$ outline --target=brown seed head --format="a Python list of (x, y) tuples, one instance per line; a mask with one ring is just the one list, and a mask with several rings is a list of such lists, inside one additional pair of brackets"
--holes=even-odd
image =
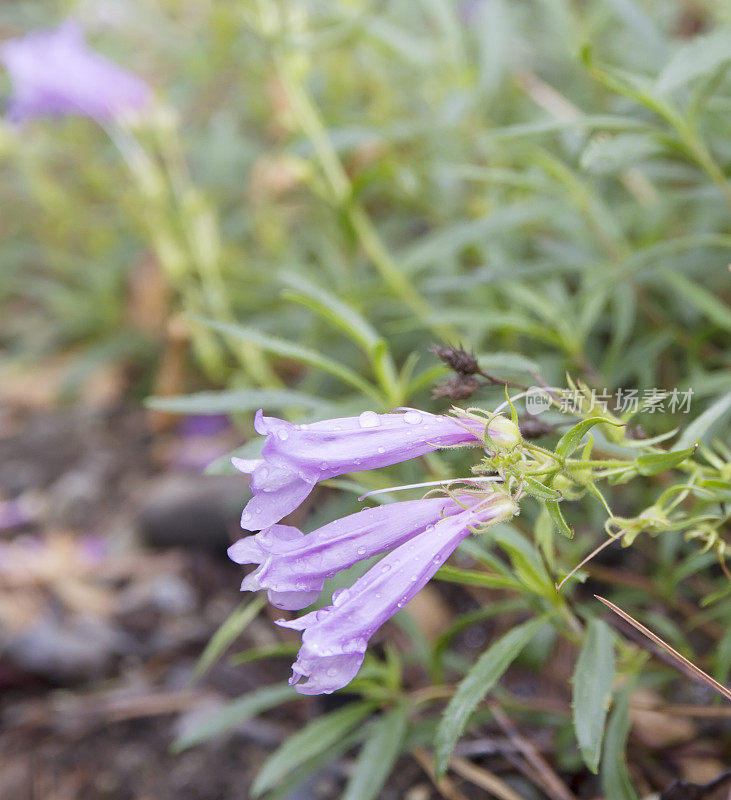
[(479, 365), (473, 353), (466, 352), (463, 348), (459, 347), (444, 346), (433, 344), (430, 349), (438, 358), (446, 364), (454, 371), (460, 375), (469, 376), (479, 372)]

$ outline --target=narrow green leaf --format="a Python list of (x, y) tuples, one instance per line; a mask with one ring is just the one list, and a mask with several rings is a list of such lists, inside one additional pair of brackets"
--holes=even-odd
[(301, 792), (303, 787), (324, 770), (326, 766), (336, 761), (350, 750), (358, 746), (363, 740), (365, 731), (361, 728), (357, 728), (324, 751), (311, 758), (292, 772), (274, 789), (267, 791), (265, 800), (291, 800)]
[(568, 458), (576, 449), (579, 445), (584, 435), (593, 427), (598, 424), (611, 424), (619, 427), (623, 423), (615, 423), (603, 417), (593, 417), (581, 421), (568, 430), (560, 439), (557, 444), (555, 450), (556, 455), (563, 459)]
[(436, 573), (435, 578), (447, 582), (465, 585), (478, 586), (486, 588), (511, 588), (518, 589), (522, 587), (519, 582), (513, 578), (501, 576), (473, 570), (468, 570), (450, 566), (444, 566)]
[(230, 664), (238, 666), (258, 660), (266, 658), (271, 658), (281, 656), (292, 656), (296, 654), (300, 645), (296, 642), (282, 642), (276, 644), (253, 648), (231, 655), (228, 660)]
[(321, 370), (334, 376), (381, 403), (381, 397), (374, 387), (349, 368), (327, 357), (316, 351), (298, 344), (267, 335), (257, 330), (233, 323), (226, 323), (204, 318), (196, 317), (198, 321), (226, 336), (254, 344), (265, 350), (286, 358), (290, 358)]
[(193, 729), (177, 738), (170, 749), (176, 753), (196, 745), (222, 733), (247, 720), (252, 718), (265, 711), (281, 704), (301, 697), (294, 689), (286, 684), (278, 684), (249, 693), (236, 700), (228, 703), (222, 708), (211, 713)]
[(439, 724), (435, 739), (435, 757), (437, 774), (441, 776), (445, 774), (451, 754), (458, 739), (464, 730), (471, 714), (546, 620), (544, 616), (521, 624), (506, 634), (487, 649), (461, 682), (446, 708)]
[(666, 470), (674, 468), (693, 455), (695, 451), (695, 447), (690, 447), (685, 449), (666, 453), (655, 453), (639, 456), (636, 461), (638, 472), (642, 475), (656, 475)]
[(591, 139), (580, 156), (580, 166), (589, 173), (605, 175), (621, 171), (634, 164), (662, 152), (664, 148), (648, 133), (627, 133), (611, 137), (604, 135)]
[(373, 800), (378, 796), (388, 777), (400, 753), (407, 726), (407, 710), (405, 705), (399, 704), (375, 722), (373, 733), (367, 740), (361, 751), (354, 770), (342, 796), (342, 800)]
[(546, 486), (538, 481), (524, 475), (523, 480), (526, 491), (532, 496), (540, 500), (552, 500), (559, 501), (562, 497), (561, 493), (556, 490)]
[(356, 702), (315, 719), (295, 734), (284, 741), (280, 746), (265, 762), (252, 785), (251, 796), (257, 797), (277, 784), (288, 774), (310, 759), (325, 751), (336, 744), (360, 723), (374, 709), (370, 703)]
[(731, 392), (722, 396), (701, 414), (685, 429), (676, 442), (676, 446), (679, 448), (687, 447), (696, 442), (704, 440), (707, 433), (713, 429), (716, 425), (720, 425), (722, 421), (731, 410)]
[(574, 534), (572, 529), (566, 522), (560, 507), (558, 501), (549, 500), (544, 502), (546, 508), (554, 524), (560, 533), (571, 539)]
[(257, 615), (266, 603), (266, 599), (262, 597), (256, 597), (240, 604), (224, 621), (209, 640), (195, 668), (194, 675), (200, 677), (220, 658), (234, 641)]
[(704, 316), (719, 327), (727, 331), (731, 331), (731, 311), (727, 304), (723, 302), (697, 282), (676, 271), (665, 269), (662, 273), (663, 280), (675, 289), (684, 302), (688, 302), (695, 306)]
[(625, 752), (627, 740), (631, 724), (629, 713), (629, 701), (632, 685), (630, 684), (615, 696), (614, 707), (607, 726), (605, 737), (604, 751), (600, 775), (602, 787), (607, 800), (639, 800), (628, 773)]
[(150, 397), (145, 400), (145, 405), (150, 408), (171, 413), (188, 414), (221, 414), (244, 413), (262, 408), (266, 409), (301, 408), (316, 412), (326, 413), (331, 404), (324, 399), (298, 391), (282, 389), (257, 389), (251, 388), (213, 392), (202, 392), (170, 397)]
[(709, 75), (725, 65), (731, 64), (731, 31), (727, 28), (721, 28), (703, 36), (697, 36), (678, 50), (660, 74), (654, 89), (659, 93), (667, 93), (699, 77)]
[(353, 308), (330, 292), (317, 286), (298, 274), (287, 272), (282, 275), (282, 280), (293, 290), (285, 295), (290, 299), (305, 305), (341, 329), (368, 354), (373, 353), (375, 349), (383, 340), (379, 333), (372, 327), (370, 323)]
[(573, 677), (573, 719), (577, 740), (585, 763), (592, 772), (596, 773), (599, 764), (606, 717), (608, 710), (615, 671), (615, 664), (613, 635), (609, 626), (600, 619), (592, 619), (588, 624), (586, 634)]

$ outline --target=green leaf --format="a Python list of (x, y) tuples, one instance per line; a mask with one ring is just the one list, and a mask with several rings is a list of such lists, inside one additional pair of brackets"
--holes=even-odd
[(684, 85), (697, 78), (709, 75), (731, 62), (731, 31), (727, 28), (721, 28), (707, 35), (695, 37), (677, 51), (658, 77), (655, 89), (659, 94), (666, 94)]
[(251, 412), (260, 408), (270, 409), (301, 408), (315, 412), (326, 413), (330, 405), (326, 400), (298, 391), (283, 389), (259, 389), (250, 388), (215, 392), (200, 392), (187, 395), (168, 397), (150, 397), (145, 400), (145, 405), (150, 408), (171, 413), (188, 414), (227, 414)]
[(568, 458), (578, 447), (584, 435), (593, 427), (598, 424), (610, 424), (621, 427), (622, 423), (617, 423), (602, 417), (593, 417), (581, 421), (568, 430), (560, 439), (556, 445), (555, 452), (558, 457), (562, 459)]
[(546, 486), (538, 481), (527, 476), (523, 476), (524, 485), (528, 493), (532, 496), (540, 500), (552, 500), (559, 501), (562, 497), (561, 493), (556, 490)]
[(591, 139), (583, 151), (580, 158), (580, 166), (586, 171), (594, 174), (605, 175), (620, 171), (636, 163), (663, 152), (663, 147), (649, 135), (642, 133), (626, 133), (611, 137), (604, 135)]
[(593, 619), (588, 624), (586, 634), (573, 677), (573, 719), (577, 740), (585, 763), (592, 772), (596, 773), (600, 759), (602, 742), (615, 671), (615, 665), (613, 635), (610, 627), (603, 620)]
[(229, 656), (228, 663), (238, 666), (258, 660), (266, 658), (271, 658), (281, 656), (294, 656), (297, 652), (300, 646), (298, 642), (283, 642), (274, 644), (253, 648)]
[(257, 797), (277, 784), (288, 774), (310, 759), (315, 757), (335, 745), (361, 722), (374, 709), (371, 703), (357, 702), (316, 718), (295, 734), (284, 741), (280, 746), (265, 762), (252, 785), (251, 796)]
[(350, 750), (356, 747), (362, 741), (364, 734), (363, 729), (356, 729), (322, 752), (307, 761), (292, 772), (281, 782), (277, 785), (276, 789), (269, 790), (266, 794), (266, 800), (290, 800), (297, 795), (297, 790), (301, 791), (301, 787), (321, 773), (325, 767), (338, 759)]
[(655, 453), (639, 456), (636, 461), (638, 472), (642, 475), (648, 476), (658, 474), (666, 470), (674, 468), (693, 455), (695, 451), (696, 447), (690, 447), (685, 449), (666, 453)]
[(440, 721), (435, 738), (435, 757), (437, 774), (442, 777), (446, 772), (451, 754), (458, 739), (467, 725), (470, 715), (501, 677), (513, 661), (545, 622), (545, 616), (521, 624), (506, 634), (487, 649), (460, 683), (448, 704)]
[(697, 282), (676, 271), (663, 270), (662, 275), (663, 280), (674, 288), (683, 302), (689, 302), (697, 308), (702, 314), (719, 327), (727, 331), (731, 331), (731, 311), (727, 304), (723, 302)]
[(436, 573), (435, 578), (447, 582), (473, 586), (478, 586), (486, 588), (507, 588), (520, 589), (521, 585), (518, 581), (512, 578), (472, 570), (468, 570), (450, 566), (444, 566)]
[(285, 358), (290, 358), (323, 371), (354, 387), (359, 391), (381, 403), (381, 396), (374, 387), (349, 368), (323, 355), (319, 352), (291, 342), (273, 337), (254, 329), (232, 323), (226, 323), (204, 318), (196, 317), (198, 321), (226, 336), (254, 344), (265, 350)]
[(639, 800), (628, 773), (625, 752), (627, 740), (631, 724), (629, 713), (629, 701), (632, 683), (615, 696), (614, 706), (605, 735), (604, 751), (601, 769), (601, 782), (606, 800)]
[(374, 722), (373, 732), (363, 746), (353, 772), (342, 796), (342, 800), (374, 800), (380, 793), (400, 753), (407, 726), (407, 708), (405, 704), (400, 704)]
[(561, 510), (558, 501), (547, 500), (549, 501), (544, 501), (548, 513), (559, 532), (568, 538), (572, 539), (574, 534), (571, 527), (569, 527), (564, 518)]
[(708, 408), (687, 427), (680, 436), (675, 444), (680, 448), (687, 447), (696, 442), (704, 440), (708, 432), (722, 421), (731, 409), (731, 391), (725, 395), (721, 397)]
[(249, 693), (236, 700), (227, 703), (224, 707), (209, 714), (204, 720), (200, 722), (189, 732), (183, 734), (175, 740), (171, 749), (176, 753), (196, 745), (222, 733), (247, 720), (252, 718), (265, 711), (281, 704), (302, 697), (294, 689), (286, 684), (278, 684)]
[(200, 677), (223, 655), (228, 648), (258, 614), (266, 603), (266, 599), (262, 597), (256, 597), (239, 605), (226, 619), (211, 637), (199, 659), (194, 671), (195, 677)]
[(367, 320), (349, 305), (328, 291), (317, 286), (298, 274), (287, 272), (281, 276), (286, 285), (295, 291), (286, 292), (287, 298), (305, 305), (341, 329), (368, 354), (372, 354), (379, 345), (383, 343), (383, 339)]

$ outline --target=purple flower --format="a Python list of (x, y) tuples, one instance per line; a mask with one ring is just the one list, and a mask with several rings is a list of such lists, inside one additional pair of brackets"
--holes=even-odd
[(103, 122), (142, 109), (150, 103), (151, 91), (143, 80), (87, 48), (79, 25), (70, 19), (53, 31), (35, 31), (21, 38), (5, 41), (0, 48), (0, 59), (5, 66), (13, 83), (14, 93), (9, 103), (8, 114), (13, 121), (19, 122), (40, 116), (52, 115), (81, 114)]
[[(296, 528), (284, 525), (275, 525), (254, 536), (243, 538), (229, 548), (229, 557), (238, 564), (255, 563), (261, 565), (246, 577), (241, 586), (242, 590), (267, 589), (270, 602), (280, 608), (293, 610), (303, 608), (313, 603), (320, 595), (325, 579), (361, 560), (391, 549), (420, 534), (442, 518), (462, 511), (464, 507), (448, 497), (438, 497), (397, 503), (366, 509), (326, 525), (306, 536)], [(473, 496), (463, 496), (459, 501), (468, 506), (476, 502)]]
[(252, 475), (251, 488), (254, 495), (243, 511), (241, 525), (246, 530), (262, 530), (273, 525), (300, 505), (318, 481), (353, 472), (387, 466), (428, 453), (440, 447), (465, 445), (484, 446), (486, 430), (492, 442), (512, 447), (520, 438), (516, 426), (506, 418), (496, 417), (488, 422), (466, 414), (460, 418), (432, 414), (411, 409), (399, 413), (379, 414), (366, 410), (360, 416), (328, 420), (305, 425), (295, 425), (280, 419), (263, 416), (261, 409), (255, 416), (255, 430), (267, 438), (262, 452), (263, 458), (255, 460), (232, 459), (239, 471)]
[(297, 690), (304, 694), (330, 693), (348, 684), (360, 669), (369, 639), (380, 626), (401, 609), (420, 591), (459, 544), (473, 529), (506, 519), (518, 512), (513, 500), (498, 491), (484, 494), (473, 508), (446, 517), (424, 529), (388, 554), (349, 588), (333, 593), (332, 605), (290, 621), (278, 620), (279, 626), (303, 631), (302, 642), (289, 684), (296, 684), (303, 677), (308, 676), (307, 682), (298, 686)]

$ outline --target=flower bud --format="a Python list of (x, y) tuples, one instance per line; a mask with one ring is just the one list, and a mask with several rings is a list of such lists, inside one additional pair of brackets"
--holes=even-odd
[(511, 449), (523, 440), (522, 439), (518, 426), (511, 420), (501, 416), (497, 416), (492, 418), (487, 426), (487, 434), (493, 442), (507, 449)]

